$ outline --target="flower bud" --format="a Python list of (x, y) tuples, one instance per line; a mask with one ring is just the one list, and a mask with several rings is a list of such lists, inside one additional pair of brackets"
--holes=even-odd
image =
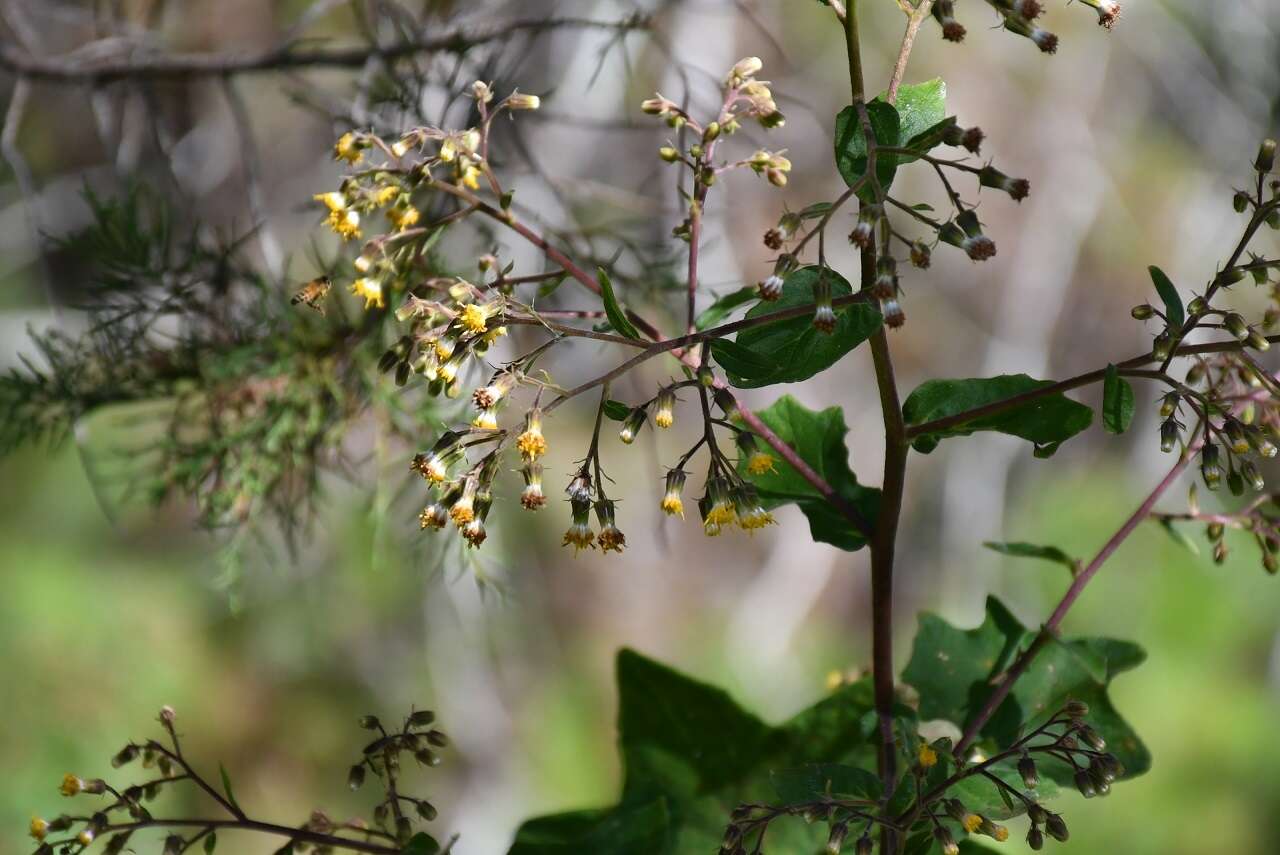
[(1008, 176), (991, 166), (987, 166), (980, 171), (979, 180), (980, 186), (994, 188), (1006, 193), (1015, 201), (1020, 202), (1029, 195), (1030, 185), (1026, 179), (1016, 179)]
[(1048, 813), (1045, 822), (1045, 831), (1056, 840), (1060, 842), (1066, 842), (1069, 838), (1069, 831), (1060, 814)]
[(1039, 786), (1038, 770), (1034, 761), (1029, 754), (1024, 753), (1018, 763), (1018, 770), (1023, 780), (1025, 788), (1033, 790)]
[(1205, 314), (1209, 308), (1208, 301), (1202, 296), (1196, 296), (1187, 304), (1187, 313), (1192, 316), (1197, 316)]
[(951, 833), (946, 827), (939, 825), (934, 828), (934, 837), (943, 855), (959, 855), (959, 847)]
[(939, 0), (934, 5), (932, 11), (933, 15), (942, 28), (943, 36), (946, 40), (957, 43), (963, 41), (967, 30), (954, 18), (954, 5), (952, 0)]
[(913, 266), (919, 269), (929, 269), (931, 262), (931, 251), (929, 246), (922, 241), (916, 240), (912, 245), (910, 251), (910, 260)]
[(1276, 139), (1266, 139), (1260, 146), (1258, 155), (1255, 161), (1255, 168), (1260, 172), (1265, 173), (1269, 173), (1274, 169), (1277, 145)]
[(1217, 490), (1221, 477), (1221, 469), (1219, 463), (1219, 451), (1216, 445), (1210, 444), (1203, 449), (1201, 460), (1201, 472), (1205, 485), (1211, 490)]
[(680, 152), (672, 146), (661, 146), (658, 151), (660, 159), (668, 163), (678, 162), (681, 158)]
[(1043, 849), (1044, 843), (1044, 835), (1038, 827), (1033, 826), (1029, 829), (1026, 840), (1028, 847), (1034, 851), (1039, 851)]
[(1163, 361), (1169, 358), (1173, 353), (1175, 344), (1172, 336), (1166, 331), (1157, 335), (1153, 341), (1152, 350), (1153, 358), (1159, 361)]
[(1233, 208), (1236, 213), (1243, 213), (1248, 209), (1251, 198), (1245, 191), (1236, 191), (1233, 196)]
[(1147, 320), (1154, 316), (1155, 310), (1150, 304), (1142, 304), (1134, 307), (1131, 311), (1131, 316), (1135, 319), (1141, 321)]
[(1248, 326), (1244, 318), (1238, 313), (1231, 312), (1226, 315), (1224, 319), (1224, 326), (1238, 341), (1243, 342), (1247, 340), (1249, 331)]
[(626, 444), (631, 444), (645, 423), (647, 416), (646, 410), (642, 407), (635, 407), (630, 411), (625, 419), (619, 432), (619, 439)]

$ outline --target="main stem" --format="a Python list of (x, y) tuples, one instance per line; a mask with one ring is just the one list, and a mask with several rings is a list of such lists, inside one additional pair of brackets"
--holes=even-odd
[[(892, 794), (898, 774), (892, 714), (895, 693), (892, 631), (894, 553), (903, 497), (908, 446), (893, 366), (884, 326), (869, 339), (880, 398), (885, 437), (885, 459), (880, 508), (870, 546), (871, 556), (872, 652), (874, 697), (880, 736), (878, 764), (886, 801)], [(849, 0), (844, 21), (852, 100), (856, 104), (865, 102), (865, 85), (863, 77), (857, 15), (858, 0)], [(861, 252), (861, 279), (864, 289), (875, 279), (876, 249), (868, 248)], [(893, 851), (892, 841), (887, 841), (884, 851)]]

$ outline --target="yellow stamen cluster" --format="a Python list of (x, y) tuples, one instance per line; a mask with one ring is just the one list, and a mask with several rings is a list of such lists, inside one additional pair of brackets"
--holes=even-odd
[(387, 218), (397, 230), (402, 231), (407, 230), (418, 222), (420, 218), (420, 213), (416, 208), (410, 205), (402, 206), (398, 205), (387, 210), (386, 215)]
[(377, 279), (368, 277), (360, 277), (353, 282), (349, 289), (357, 296), (362, 297), (365, 301), (365, 309), (369, 309), (372, 305), (382, 309), (386, 305), (384, 291), (381, 281)]
[(977, 814), (970, 813), (964, 817), (961, 824), (967, 833), (972, 834), (976, 833), (983, 823), (983, 818)]
[(465, 330), (474, 333), (480, 333), (485, 331), (487, 327), (488, 313), (484, 307), (472, 303), (464, 306), (459, 314), (458, 319)]
[(373, 196), (373, 201), (376, 206), (380, 207), (384, 207), (395, 201), (400, 194), (400, 188), (394, 185), (388, 184), (382, 186), (376, 190)]
[(612, 524), (608, 524), (601, 529), (598, 540), (600, 548), (604, 552), (614, 551), (622, 552), (625, 546), (625, 535), (617, 527)]
[(362, 145), (354, 133), (347, 132), (338, 139), (334, 147), (335, 159), (344, 161), (353, 166), (360, 162), (363, 156)]
[(50, 829), (50, 823), (46, 820), (40, 817), (32, 817), (29, 826), (29, 835), (37, 841), (44, 841), (48, 834)]
[(348, 209), (341, 211), (331, 211), (326, 220), (326, 225), (340, 237), (346, 240), (357, 239), (361, 237), (360, 222), (360, 214), (354, 210)]
[(775, 472), (775, 459), (771, 454), (761, 451), (757, 451), (750, 456), (747, 461), (746, 466), (748, 473), (756, 476), (764, 474), (768, 472)]
[(917, 758), (920, 766), (925, 769), (931, 768), (937, 764), (938, 760), (937, 752), (927, 743), (921, 743), (918, 750)]
[(426, 507), (419, 515), (420, 529), (425, 530), (429, 528), (434, 529), (443, 529), (449, 521), (449, 516), (447, 511), (441, 504), (437, 502)]
[(680, 495), (668, 492), (663, 498), (661, 502), (661, 510), (668, 514), (673, 516), (678, 515), (683, 518), (684, 516), (684, 509), (682, 499)]
[(575, 554), (585, 548), (594, 548), (595, 535), (587, 523), (574, 523), (564, 534), (562, 545), (573, 545), (575, 549)]
[(516, 447), (526, 459), (534, 460), (546, 453), (547, 449), (547, 443), (540, 429), (533, 428), (524, 430), (516, 439)]
[(85, 782), (74, 774), (68, 773), (64, 777), (59, 788), (60, 793), (64, 796), (71, 797), (83, 792), (85, 788)]

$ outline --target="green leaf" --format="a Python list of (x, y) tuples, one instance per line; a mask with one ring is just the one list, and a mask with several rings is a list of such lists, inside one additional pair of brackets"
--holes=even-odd
[[(873, 523), (878, 512), (881, 491), (859, 485), (848, 464), (848, 453), (844, 438), (847, 431), (842, 411), (837, 406), (818, 412), (807, 409), (791, 396), (783, 396), (768, 408), (758, 411), (759, 418), (798, 454), (800, 458), (861, 513), (863, 518)], [(865, 545), (865, 537), (838, 511), (795, 469), (783, 460), (777, 460), (774, 471), (753, 476), (742, 469), (744, 476), (756, 486), (766, 507), (772, 508), (789, 503), (796, 503), (808, 519), (812, 538), (853, 552)]]
[(763, 351), (742, 345), (734, 341), (725, 339), (719, 339), (711, 341), (711, 352), (714, 359), (730, 376), (749, 384), (755, 379), (768, 378), (777, 374), (780, 368), (778, 362)]
[[(828, 335), (813, 327), (811, 315), (806, 315), (740, 331), (735, 340), (737, 345), (751, 350), (773, 363), (777, 367), (766, 375), (749, 376), (735, 373), (728, 365), (730, 383), (740, 388), (755, 388), (784, 382), (799, 382), (824, 371), (875, 333), (884, 321), (880, 312), (870, 304), (858, 303), (838, 310), (836, 328)], [(785, 279), (782, 294), (777, 301), (759, 303), (746, 313), (746, 318), (759, 317), (794, 307), (812, 305), (814, 301), (814, 288), (820, 274), (827, 277), (834, 298), (852, 294), (851, 284), (833, 270), (810, 266), (794, 271)]]
[[(837, 169), (848, 186), (853, 187), (867, 174), (868, 146), (858, 109), (852, 105), (843, 109), (836, 117), (834, 141)], [(891, 105), (878, 99), (867, 103), (866, 108), (875, 142), (880, 146), (895, 147), (899, 140), (900, 122), (898, 111)], [(883, 192), (889, 189), (897, 170), (897, 157), (890, 154), (876, 156), (876, 176)], [(869, 184), (864, 184), (857, 195), (865, 200), (874, 199), (874, 194)]]
[(241, 810), (233, 793), (231, 782), (227, 770), (220, 762), (219, 769), (222, 786), (227, 799), (230, 804), (238, 810)]
[(441, 851), (441, 847), (437, 841), (429, 835), (424, 832), (418, 832), (413, 836), (405, 847), (401, 851), (402, 855), (435, 855)]
[[(979, 416), (948, 428), (919, 435), (913, 442), (913, 447), (922, 453), (930, 453), (943, 438), (969, 435), (978, 431), (994, 431), (1019, 437), (1034, 443), (1036, 457), (1050, 457), (1061, 443), (1088, 428), (1092, 421), (1092, 409), (1057, 393), (1036, 398), (1024, 404), (991, 415)], [(903, 406), (904, 418), (909, 426), (915, 426), (964, 413), (1052, 385), (1050, 381), (1036, 380), (1026, 375), (1004, 375), (992, 378), (928, 381), (912, 392)]]
[[(727, 693), (626, 649), (618, 655), (619, 743), (625, 775), (619, 804), (611, 807), (565, 813), (528, 821), (519, 830), (509, 855), (702, 855), (718, 850), (730, 811), (743, 801), (772, 802), (776, 782), (802, 789), (808, 780), (800, 773), (774, 774), (785, 769), (818, 769), (807, 764), (834, 761), (844, 769), (874, 764), (874, 747), (862, 722), (872, 709), (871, 688), (866, 680), (841, 689), (789, 721), (773, 726), (742, 709)], [(770, 829), (770, 852), (815, 852), (826, 839), (826, 828), (788, 820)], [(842, 771), (841, 789), (855, 781), (878, 788), (876, 777), (869, 772)]]
[(737, 308), (758, 298), (757, 290), (753, 285), (744, 287), (720, 297), (695, 318), (695, 325), (698, 330), (703, 330), (717, 325)]
[(1182, 301), (1177, 289), (1169, 278), (1159, 267), (1152, 265), (1148, 269), (1151, 278), (1158, 294), (1161, 298), (1165, 306), (1169, 325), (1174, 328), (1180, 328), (1185, 323), (1185, 313)]
[(1170, 537), (1174, 542), (1187, 549), (1193, 554), (1198, 556), (1200, 552), (1198, 544), (1183, 530), (1175, 525), (1169, 519), (1161, 519), (1159, 521), (1162, 528)]
[[(979, 734), (981, 744), (991, 752), (1013, 743), (1028, 725), (1038, 724), (1060, 709), (1067, 700), (1079, 700), (1089, 705), (1088, 723), (1100, 733), (1125, 767), (1125, 778), (1142, 774), (1150, 768), (1150, 755), (1134, 731), (1115, 710), (1107, 691), (1113, 677), (1140, 664), (1146, 656), (1142, 649), (1130, 643), (1106, 639), (1087, 638), (1074, 640), (1052, 640), (1044, 647)], [(903, 673), (903, 680), (921, 691), (920, 719), (945, 719), (967, 726), (993, 690), (995, 683), (1037, 635), (1021, 624), (996, 598), (989, 598), (985, 623), (973, 630), (959, 630), (935, 615), (923, 614), (910, 661)], [(1041, 775), (1064, 785), (1071, 783), (1070, 766), (1043, 763)]]
[(1132, 386), (1120, 375), (1115, 365), (1109, 364), (1106, 369), (1104, 384), (1103, 419), (1104, 428), (1109, 432), (1115, 434), (1123, 434), (1129, 427), (1133, 419), (1135, 407), (1135, 395)]
[(1060, 564), (1067, 567), (1074, 575), (1079, 569), (1079, 560), (1071, 557), (1058, 547), (1037, 545), (1023, 542), (984, 542), (984, 547), (1011, 557), (1032, 558), (1044, 560)]
[[(910, 143), (931, 129), (946, 121), (945, 110), (946, 86), (940, 77), (918, 84), (907, 84), (899, 88), (896, 103), (899, 120), (898, 140), (907, 142), (906, 147), (912, 147)], [(906, 156), (897, 156), (898, 164), (909, 162), (917, 158)]]
[(598, 278), (601, 288), (605, 312), (610, 324), (620, 335), (637, 340), (641, 339), (640, 334), (628, 318), (625, 311), (619, 303), (615, 295), (608, 272), (601, 268), (597, 269)]
[(873, 800), (878, 798), (882, 788), (878, 775), (857, 766), (823, 763), (782, 770), (773, 773), (772, 782), (780, 804), (785, 805), (803, 804), (820, 800), (826, 796)]
[(610, 419), (616, 421), (624, 421), (633, 409), (625, 403), (613, 399), (609, 399), (603, 402), (603, 411), (605, 416)]
[(217, 836), (215, 832), (211, 832), (204, 838), (203, 847), (203, 851), (208, 855), (209, 855), (215, 851), (217, 844)]

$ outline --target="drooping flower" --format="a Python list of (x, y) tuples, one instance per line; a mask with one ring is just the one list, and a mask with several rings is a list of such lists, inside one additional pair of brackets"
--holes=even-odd
[(351, 292), (365, 300), (365, 309), (375, 306), (380, 309), (385, 307), (385, 297), (382, 283), (379, 279), (368, 277), (360, 277), (355, 280), (350, 287)]
[(364, 145), (354, 133), (346, 132), (338, 139), (334, 147), (335, 159), (344, 161), (353, 166), (362, 159)]
[(590, 527), (590, 513), (591, 505), (589, 501), (580, 501), (575, 499), (571, 501), (572, 513), (572, 523), (569, 529), (564, 534), (562, 545), (574, 545), (576, 554), (585, 548), (594, 548), (594, 542), (595, 536)]
[(596, 503), (596, 512), (601, 528), (598, 538), (598, 542), (602, 552), (616, 551), (621, 552), (625, 546), (625, 536), (617, 526), (615, 521), (616, 513), (615, 503), (610, 500), (602, 500)]
[(666, 514), (684, 516), (684, 510), (681, 496), (687, 477), (687, 473), (680, 469), (671, 469), (666, 476), (666, 486), (665, 493), (661, 501), (661, 508)]
[(534, 461), (547, 452), (547, 443), (541, 429), (542, 423), (542, 414), (539, 408), (535, 407), (526, 414), (525, 429), (516, 439), (516, 446), (525, 460)]

